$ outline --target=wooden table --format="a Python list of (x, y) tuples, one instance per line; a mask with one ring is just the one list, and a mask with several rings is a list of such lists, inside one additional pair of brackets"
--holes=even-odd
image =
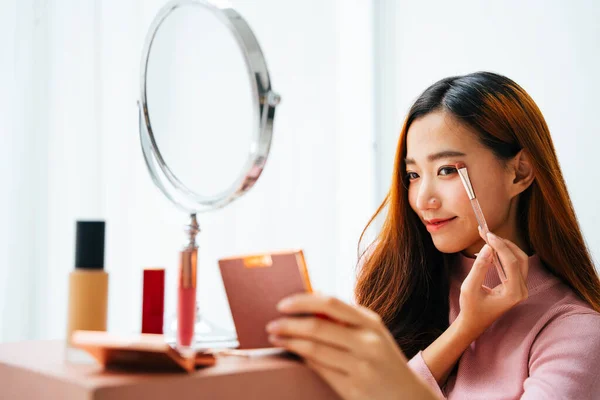
[(24, 400), (47, 399), (74, 400), (132, 399), (141, 400), (164, 399), (170, 400), (205, 399), (275, 399), (295, 400), (306, 399), (340, 399), (330, 387), (300, 361), (280, 356), (246, 357), (234, 356), (219, 356), (216, 366), (202, 369), (190, 374), (182, 373), (144, 373), (113, 371), (105, 371), (95, 363), (74, 363), (66, 360), (64, 343), (60, 341), (32, 341), (0, 344), (0, 400)]

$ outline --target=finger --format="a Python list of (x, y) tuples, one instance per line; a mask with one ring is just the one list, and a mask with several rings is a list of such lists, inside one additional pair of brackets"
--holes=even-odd
[(335, 369), (331, 369), (317, 362), (310, 360), (305, 360), (306, 365), (321, 377), (340, 397), (345, 399), (349, 398), (348, 393), (351, 383), (348, 375), (341, 373)]
[(270, 335), (269, 340), (272, 344), (278, 347), (282, 347), (291, 352), (311, 361), (315, 361), (328, 368), (333, 369), (340, 373), (349, 374), (349, 368), (357, 362), (357, 359), (348, 352), (344, 350), (311, 340), (274, 335)]
[(522, 278), (520, 267), (520, 261), (514, 253), (502, 239), (492, 233), (488, 233), (488, 243), (497, 253), (501, 263), (506, 273), (509, 282), (503, 282), (511, 286), (518, 285)]
[(274, 335), (289, 337), (295, 337), (313, 340), (349, 351), (359, 346), (357, 335), (358, 329), (314, 317), (285, 317), (273, 321), (268, 324), (266, 328), (267, 332)]
[(469, 273), (465, 279), (462, 286), (468, 290), (479, 290), (483, 284), (485, 278), (491, 261), (492, 248), (486, 243), (478, 254), (476, 259)]
[(278, 304), (277, 308), (280, 312), (288, 314), (324, 314), (338, 322), (354, 326), (359, 326), (379, 329), (381, 325), (381, 320), (375, 312), (360, 306), (351, 306), (334, 297), (304, 293), (291, 296), (284, 299)]
[(482, 228), (478, 224), (478, 232), (481, 238), (487, 243), (488, 240), (486, 234)]
[(528, 273), (528, 262), (529, 256), (521, 249), (514, 243), (507, 239), (503, 239), (506, 245), (512, 250), (515, 255), (521, 262), (521, 271), (523, 280), (526, 280)]

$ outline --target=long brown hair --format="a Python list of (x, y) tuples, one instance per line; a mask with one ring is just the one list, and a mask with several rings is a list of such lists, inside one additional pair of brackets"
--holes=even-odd
[(487, 72), (478, 72), (472, 74), (447, 78), (437, 82), (424, 91), (411, 108), (402, 128), (396, 152), (392, 182), (388, 194), (363, 231), (359, 244), (363, 241), (366, 231), (380, 213), (387, 212), (381, 231), (361, 262), (355, 294), (358, 303), (375, 311), (381, 316), (407, 357), (411, 357), (438, 337), (448, 326), (449, 267), (452, 261), (452, 255), (443, 254), (436, 249), (429, 234), (409, 205), (407, 189), (404, 183), (407, 131), (416, 119), (435, 111), (443, 110), (471, 128), (477, 134), (479, 141), (502, 160), (510, 159), (523, 149), (529, 156), (535, 175), (533, 183), (520, 196), (518, 207), (518, 223), (530, 247), (540, 258), (546, 268), (574, 290), (576, 294), (592, 306), (596, 311), (600, 311), (600, 282), (579, 226), (560, 168), (548, 127), (539, 109), (530, 96), (517, 84), (504, 76)]

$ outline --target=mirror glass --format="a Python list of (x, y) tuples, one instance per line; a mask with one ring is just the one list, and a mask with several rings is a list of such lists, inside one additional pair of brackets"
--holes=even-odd
[(201, 199), (217, 199), (242, 178), (253, 163), (250, 157), (253, 145), (258, 139), (259, 116), (256, 90), (252, 83), (238, 39), (221, 16), (204, 7), (188, 3), (175, 7), (160, 24), (149, 47), (146, 75), (146, 99), (150, 126), (154, 139), (155, 149), (174, 177), (188, 190)]

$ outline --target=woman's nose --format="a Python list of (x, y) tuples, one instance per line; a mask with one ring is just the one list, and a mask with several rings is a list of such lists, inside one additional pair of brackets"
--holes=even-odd
[(416, 204), (418, 209), (423, 210), (428, 210), (435, 209), (439, 208), (441, 203), (431, 185), (424, 182), (419, 186), (419, 192), (417, 198)]

